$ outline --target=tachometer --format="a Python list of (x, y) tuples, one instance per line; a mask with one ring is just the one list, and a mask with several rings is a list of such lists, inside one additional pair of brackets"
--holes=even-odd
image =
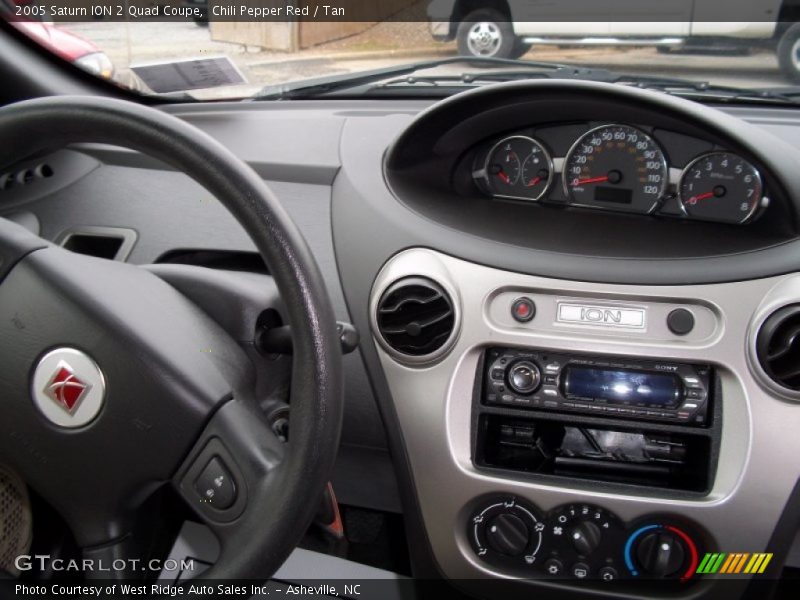
[(550, 155), (541, 143), (534, 139), (526, 136), (511, 136), (500, 141), (489, 152), (483, 169), (478, 176), (482, 177), (491, 194), (497, 197), (527, 200), (538, 200), (545, 194), (552, 180), (553, 167)]
[(763, 197), (763, 188), (760, 173), (755, 167), (743, 158), (735, 154), (726, 152), (714, 152), (699, 157), (688, 165), (682, 175), (679, 188), (679, 199), (684, 212), (689, 217), (695, 219), (740, 224), (745, 222), (753, 216)]
[(668, 183), (668, 170), (665, 157), (661, 149), (652, 137), (637, 128), (625, 125), (613, 124), (598, 127), (589, 131), (575, 143), (566, 157), (563, 178), (566, 195), (570, 204), (578, 206), (648, 214), (653, 211), (664, 194)]

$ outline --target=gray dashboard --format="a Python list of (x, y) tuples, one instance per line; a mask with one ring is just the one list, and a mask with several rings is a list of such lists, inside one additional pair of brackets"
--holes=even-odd
[[(455, 579), (508, 575), (486, 567), (471, 554), (460, 524), (478, 496), (494, 492), (515, 494), (548, 509), (569, 500), (590, 497), (632, 520), (652, 510), (678, 512), (708, 524), (714, 538), (730, 547), (756, 542), (758, 552), (774, 541), (774, 530), (800, 473), (791, 461), (782, 462), (778, 481), (754, 470), (753, 460), (763, 467), (779, 453), (783, 460), (800, 452), (791, 424), (800, 409), (750, 373), (748, 346), (753, 327), (771, 307), (800, 297), (794, 274), (800, 264), (800, 241), (786, 238), (743, 255), (667, 258), (598, 257), (507, 243), (490, 236), (467, 233), (408, 202), (399, 202), (385, 182), (384, 160), (387, 150), (432, 103), (425, 101), (382, 100), (173, 106), (164, 108), (221, 140), (266, 179), (307, 238), (323, 271), (339, 319), (352, 321), (362, 334), (361, 351), (347, 357), (345, 423), (335, 485), (340, 501), (385, 510), (405, 512), (412, 548), (429, 549), (437, 570)], [(561, 349), (647, 355), (714, 362), (726, 393), (720, 469), (711, 493), (706, 498), (682, 500), (651, 493), (592, 492), (581, 484), (558, 487), (484, 474), (472, 466), (469, 436), (469, 407), (479, 354), (489, 341), (514, 345), (547, 345)], [(81, 146), (24, 162), (20, 171), (47, 163), (54, 174), (0, 191), (2, 214), (38, 228), (44, 238), (56, 241), (65, 231), (85, 227), (121, 227), (137, 232), (127, 261), (146, 265), (177, 249), (253, 251), (245, 233), (214, 199), (186, 177), (146, 157), (119, 148)], [(702, 302), (716, 314), (718, 334), (702, 340), (633, 340), (588, 330), (554, 333), (499, 326), (484, 317), (486, 299), (503, 286), (604, 299), (680, 305)], [(385, 286), (400, 277), (421, 273), (444, 283), (462, 310), (461, 330), (448, 355), (421, 368), (407, 365), (385, 352), (372, 336), (374, 306)], [(800, 117), (792, 110), (738, 107), (721, 109), (721, 122), (729, 126), (742, 118), (758, 129), (757, 139), (739, 140), (754, 152), (767, 147), (775, 154), (789, 145), (800, 151)], [(776, 159), (788, 191), (800, 190), (794, 154)], [(765, 489), (771, 501), (745, 529), (735, 534), (724, 530), (729, 522), (745, 520)], [(456, 493), (445, 495), (437, 492), (444, 483)]]

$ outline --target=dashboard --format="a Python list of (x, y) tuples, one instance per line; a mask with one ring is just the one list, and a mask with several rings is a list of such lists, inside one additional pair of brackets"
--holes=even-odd
[[(222, 141), (266, 179), (311, 244), (340, 319), (353, 322), (361, 333), (360, 351), (347, 357), (345, 425), (334, 484), (341, 503), (403, 513), (416, 572), (445, 576), (474, 593), (497, 596), (490, 583), (504, 582), (504, 598), (549, 592), (587, 597), (736, 597), (746, 591), (697, 572), (706, 553), (774, 554), (739, 575), (742, 582), (773, 577), (788, 555), (800, 518), (797, 420), (800, 408), (793, 329), (799, 316), (800, 119), (795, 111), (760, 107), (713, 108), (642, 90), (582, 82), (540, 81), (493, 85), (436, 102), (407, 100), (224, 104), (165, 108)], [(18, 166), (20, 174), (47, 164), (53, 173), (0, 192), (3, 215), (27, 224), (54, 242), (88, 227), (132, 230), (123, 258), (136, 265), (162, 262), (178, 253), (254, 252), (244, 232), (204, 190), (163, 164), (118, 148), (82, 145)]]
[[(744, 225), (760, 215), (760, 211), (768, 207), (769, 201), (760, 169), (740, 155), (703, 140), (656, 129), (621, 123), (557, 124), (515, 131), (476, 147), (472, 176), (476, 184), (486, 194), (497, 199), (547, 203), (554, 205)], [(581, 137), (573, 138), (578, 131)]]

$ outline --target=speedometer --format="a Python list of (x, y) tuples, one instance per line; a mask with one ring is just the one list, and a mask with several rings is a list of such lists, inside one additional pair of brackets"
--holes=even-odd
[(647, 214), (654, 210), (665, 192), (668, 181), (668, 170), (665, 157), (661, 149), (652, 137), (637, 128), (626, 125), (613, 124), (598, 127), (589, 131), (575, 143), (566, 157), (563, 178), (566, 195), (570, 204), (578, 206)]

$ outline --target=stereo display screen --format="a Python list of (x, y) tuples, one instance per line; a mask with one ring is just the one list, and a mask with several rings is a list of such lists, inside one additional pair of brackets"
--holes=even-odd
[(649, 372), (607, 368), (568, 366), (564, 374), (564, 394), (567, 398), (602, 399), (613, 403), (651, 406), (655, 408), (672, 408), (677, 405), (681, 396), (681, 383), (678, 377), (673, 375)]

